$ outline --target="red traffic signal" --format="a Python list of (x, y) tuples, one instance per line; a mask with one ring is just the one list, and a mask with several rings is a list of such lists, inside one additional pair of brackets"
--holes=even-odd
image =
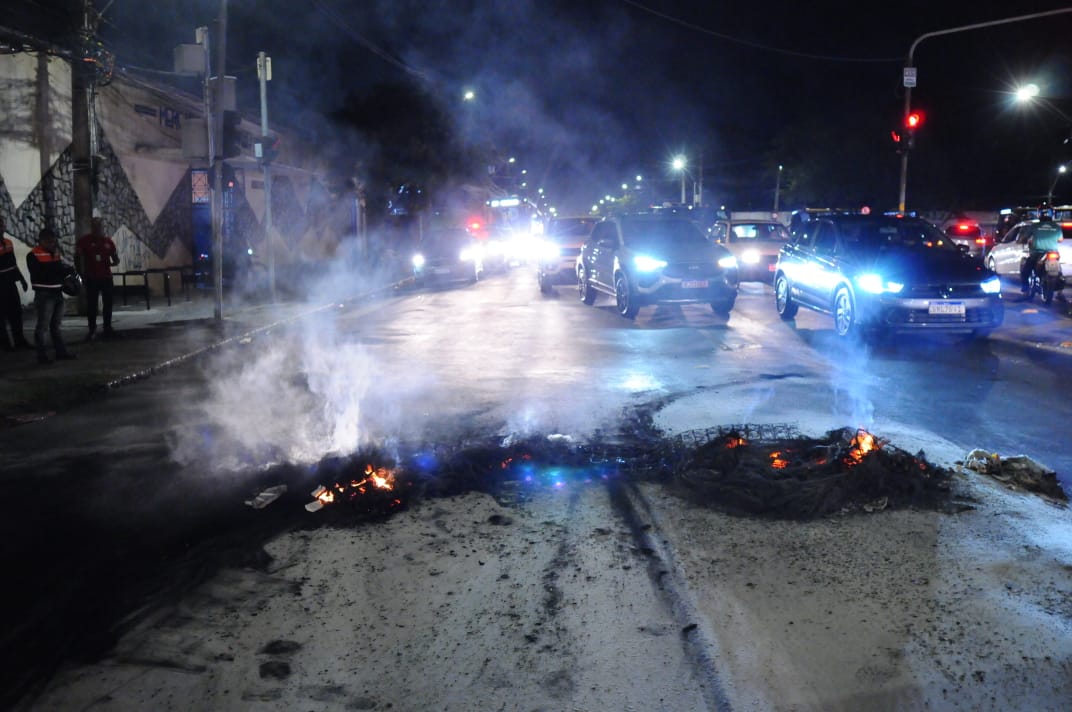
[(906, 115), (905, 120), (905, 124), (906, 128), (913, 130), (919, 127), (923, 123), (924, 117), (923, 113), (919, 111), (915, 111)]

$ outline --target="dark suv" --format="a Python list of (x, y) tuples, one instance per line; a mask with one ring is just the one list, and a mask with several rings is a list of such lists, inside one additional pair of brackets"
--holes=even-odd
[(869, 215), (829, 215), (811, 222), (780, 251), (774, 279), (776, 309), (784, 320), (792, 319), (800, 306), (832, 315), (836, 333), (841, 337), (863, 332), (896, 331), (930, 331), (963, 332), (984, 336), (1003, 322), (1004, 312), (998, 276), (980, 264), (929, 222), (916, 218)]
[(690, 220), (674, 216), (640, 214), (605, 219), (596, 225), (577, 259), (576, 272), (580, 297), (585, 304), (592, 304), (600, 292), (615, 297), (618, 313), (627, 318), (633, 318), (641, 306), (662, 302), (707, 302), (717, 313), (728, 313), (734, 305), (738, 289), (738, 273), (736, 259), (725, 247), (709, 242), (699, 228)]

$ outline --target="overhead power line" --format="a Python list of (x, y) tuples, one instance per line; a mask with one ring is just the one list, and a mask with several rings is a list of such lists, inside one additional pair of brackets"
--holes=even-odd
[(314, 0), (314, 6), (323, 14), (331, 20), (334, 24), (368, 50), (385, 61), (406, 72), (425, 80), (429, 79), (425, 73), (409, 65), (392, 55), (352, 29), (346, 21), (334, 10), (321, 0)]
[(819, 55), (780, 48), (739, 38), (712, 30), (650, 8), (634, 0), (621, 0), (626, 4), (642, 11), (691, 30), (715, 37), (736, 44), (767, 52), (802, 58), (834, 62), (853, 63), (886, 63), (903, 62), (905, 57), (869, 58)]

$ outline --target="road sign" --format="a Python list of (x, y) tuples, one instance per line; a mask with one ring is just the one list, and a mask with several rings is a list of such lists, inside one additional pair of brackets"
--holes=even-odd
[(917, 69), (914, 67), (905, 67), (903, 71), (903, 86), (908, 88), (917, 86)]

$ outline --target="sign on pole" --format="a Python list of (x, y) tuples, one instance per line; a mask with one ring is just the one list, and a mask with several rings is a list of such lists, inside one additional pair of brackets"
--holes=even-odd
[(917, 84), (917, 69), (914, 67), (905, 67), (903, 71), (903, 86), (907, 88), (915, 87)]

